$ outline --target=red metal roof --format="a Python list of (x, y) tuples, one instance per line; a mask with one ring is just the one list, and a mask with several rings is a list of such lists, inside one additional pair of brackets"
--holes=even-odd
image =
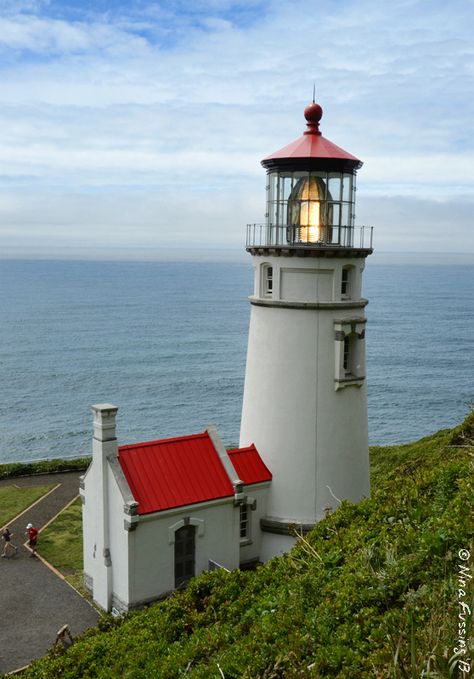
[(243, 481), (245, 485), (253, 484), (272, 480), (272, 475), (262, 460), (253, 443), (251, 446), (245, 448), (229, 450), (228, 454), (239, 478)]
[[(174, 438), (120, 446), (118, 459), (133, 496), (138, 503), (138, 513), (141, 515), (226, 497), (232, 497), (234, 493), (233, 487), (209, 435), (207, 431), (203, 433)], [(238, 477), (246, 484), (271, 480), (271, 474), (265, 466), (254, 446), (238, 450), (228, 451)]]
[(233, 495), (234, 490), (221, 461), (207, 432), (199, 434), (143, 443), (119, 446), (119, 461), (135, 500), (139, 503), (138, 514), (144, 514)]
[(350, 160), (359, 164), (361, 161), (319, 134), (308, 134), (304, 133), (301, 137), (279, 150), (265, 158), (262, 162), (262, 164), (269, 160), (297, 158), (312, 158), (325, 159)]
[(357, 158), (321, 135), (319, 128), (319, 122), (323, 113), (322, 109), (319, 104), (314, 102), (305, 108), (304, 114), (307, 121), (307, 129), (301, 137), (265, 158), (262, 162), (263, 167), (274, 167), (283, 161), (295, 161), (299, 160), (314, 161), (332, 161), (341, 165), (357, 169), (362, 166), (362, 162)]

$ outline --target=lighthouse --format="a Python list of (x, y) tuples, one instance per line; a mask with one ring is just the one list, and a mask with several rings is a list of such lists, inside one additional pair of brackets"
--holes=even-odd
[(356, 173), (362, 162), (324, 137), (319, 128), (323, 110), (314, 100), (304, 111), (306, 129), (301, 137), (261, 161), (267, 173), (266, 223), (247, 226), (246, 250), (251, 254), (254, 273), (254, 291), (250, 299), (251, 310), (240, 438), (240, 447), (254, 444), (273, 475), (267, 501), (266, 515), (260, 520), (262, 543), (260, 556), (263, 561), (289, 550), (299, 534), (306, 532), (344, 499), (356, 502), (370, 494), (365, 349), (367, 299), (362, 298), (362, 278), (366, 257), (372, 253), (372, 227), (355, 226)]

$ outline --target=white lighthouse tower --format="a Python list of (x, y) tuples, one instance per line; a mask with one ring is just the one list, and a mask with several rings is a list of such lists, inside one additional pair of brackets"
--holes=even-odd
[(251, 311), (240, 440), (241, 447), (254, 443), (274, 477), (269, 492), (266, 517), (261, 520), (263, 535), (261, 558), (266, 560), (289, 549), (295, 542), (295, 531), (308, 531), (330, 508), (335, 509), (343, 498), (355, 502), (370, 494), (369, 477), (367, 403), (365, 372), (365, 299), (360, 296), (365, 257), (372, 253), (372, 228), (354, 226), (356, 172), (362, 165), (361, 161), (326, 139), (318, 129), (323, 109), (313, 101), (304, 111), (308, 128), (299, 139), (261, 161), (267, 172), (267, 211), (265, 224), (248, 226), (246, 249), (252, 256), (255, 278), (254, 294), (250, 299)]

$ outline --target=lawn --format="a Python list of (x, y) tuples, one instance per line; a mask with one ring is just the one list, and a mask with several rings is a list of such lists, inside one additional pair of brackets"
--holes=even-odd
[(24, 487), (20, 487), (13, 485), (0, 487), (0, 526), (4, 526), (11, 521), (41, 497), (54, 487), (54, 484), (37, 486)]
[(39, 554), (66, 576), (73, 576), (80, 573), (82, 577), (83, 564), (82, 545), (82, 518), (80, 497), (73, 501), (47, 528), (41, 531), (38, 543)]

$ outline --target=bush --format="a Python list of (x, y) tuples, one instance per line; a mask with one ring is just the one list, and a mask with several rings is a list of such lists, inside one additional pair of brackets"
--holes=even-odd
[(0, 480), (17, 477), (61, 472), (78, 471), (86, 470), (90, 463), (91, 457), (84, 457), (82, 458), (45, 460), (36, 462), (21, 463), (23, 462), (7, 463), (0, 466)]

